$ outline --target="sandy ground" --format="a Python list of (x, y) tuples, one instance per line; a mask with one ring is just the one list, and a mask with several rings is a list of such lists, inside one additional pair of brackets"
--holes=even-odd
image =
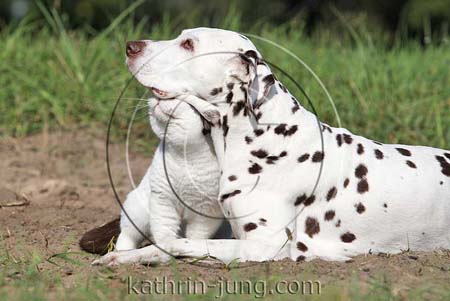
[[(85, 231), (110, 220), (118, 215), (119, 208), (115, 200), (107, 177), (105, 155), (105, 132), (79, 129), (78, 130), (38, 135), (19, 139), (5, 138), (0, 141), (0, 232), (4, 240), (3, 244), (11, 254), (20, 254), (21, 250), (36, 251), (46, 258), (64, 251), (79, 251), (78, 240)], [(235, 278), (278, 279), (299, 279), (320, 280), (323, 291), (334, 290), (340, 295), (353, 288), (363, 292), (379, 286), (395, 295), (407, 298), (412, 292), (431, 298), (442, 290), (450, 291), (450, 251), (438, 251), (431, 253), (408, 253), (392, 256), (371, 255), (358, 257), (347, 263), (331, 263), (318, 260), (305, 263), (287, 261), (258, 264), (249, 263), (232, 270), (219, 265), (209, 268), (178, 262), (174, 265), (154, 267), (138, 266), (119, 267), (107, 271), (111, 287), (122, 285), (127, 274), (142, 279), (149, 279), (153, 277), (188, 277), (214, 281), (223, 277), (227, 279)], [(91, 273), (103, 273), (105, 269), (88, 265), (96, 256), (84, 253), (77, 258), (84, 264), (80, 266), (65, 264), (63, 269), (45, 262), (39, 265), (39, 269), (62, 272), (64, 286), (70, 287), (77, 284), (75, 280)], [(124, 144), (114, 144), (111, 150), (111, 166), (119, 195), (123, 198), (132, 187), (126, 171)], [(130, 159), (135, 181), (139, 180), (148, 166), (151, 156), (144, 153), (130, 152)]]

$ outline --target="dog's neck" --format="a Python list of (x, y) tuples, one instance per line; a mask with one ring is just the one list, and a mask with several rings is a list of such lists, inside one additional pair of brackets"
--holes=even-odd
[[(319, 140), (321, 136), (317, 134), (318, 128), (318, 121), (315, 115), (303, 108), (281, 83), (273, 75), (257, 76), (257, 83), (251, 84), (259, 89), (252, 89), (245, 86), (250, 83), (242, 82), (227, 82), (214, 97), (207, 101), (214, 104), (219, 111), (221, 116), (219, 124), (213, 127), (211, 133), (216, 153), (221, 169), (225, 164), (226, 159), (228, 164), (233, 154), (227, 153), (227, 149), (242, 149), (241, 145), (246, 143), (245, 138), (255, 139), (261, 131), (267, 131), (271, 128), (272, 130), (280, 124), (298, 124), (307, 136), (309, 132)], [(267, 87), (268, 81), (273, 81), (269, 89)], [(269, 90), (266, 95), (263, 90)], [(262, 89), (261, 93), (257, 92)]]

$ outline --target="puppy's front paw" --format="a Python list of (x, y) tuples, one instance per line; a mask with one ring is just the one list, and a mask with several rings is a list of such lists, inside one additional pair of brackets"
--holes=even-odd
[(92, 265), (102, 265), (113, 266), (121, 264), (142, 263), (149, 264), (164, 263), (169, 261), (171, 257), (152, 245), (139, 249), (130, 250), (124, 251), (117, 251), (111, 252), (92, 262)]

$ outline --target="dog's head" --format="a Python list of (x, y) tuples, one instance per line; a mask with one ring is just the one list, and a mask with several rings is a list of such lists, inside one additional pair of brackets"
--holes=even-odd
[(176, 147), (184, 147), (184, 145), (192, 145), (204, 143), (205, 136), (207, 136), (209, 132), (209, 126), (200, 117), (200, 115), (195, 108), (188, 104), (177, 99), (161, 100), (153, 97), (148, 100), (149, 116), (150, 122), (153, 132), (157, 135), (160, 140), (165, 139), (166, 142)]
[[(224, 88), (228, 80), (232, 77), (252, 87), (255, 92), (255, 98), (268, 94), (270, 85), (274, 85), (272, 81), (263, 82), (262, 78), (272, 73), (262, 61), (261, 56), (252, 42), (244, 36), (238, 33), (226, 30), (206, 28), (197, 28), (183, 31), (178, 37), (172, 40), (162, 41), (145, 40), (128, 42), (126, 51), (128, 68), (142, 85), (152, 90), (156, 97), (163, 99), (173, 98), (182, 95), (193, 95), (208, 101), (221, 93), (226, 93)], [(260, 80), (254, 81), (259, 74)]]

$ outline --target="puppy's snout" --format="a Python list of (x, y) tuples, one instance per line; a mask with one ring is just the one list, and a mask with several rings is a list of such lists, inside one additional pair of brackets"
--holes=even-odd
[(146, 43), (142, 41), (130, 41), (126, 43), (126, 53), (127, 57), (132, 58), (136, 57), (143, 53), (144, 50), (146, 46)]

